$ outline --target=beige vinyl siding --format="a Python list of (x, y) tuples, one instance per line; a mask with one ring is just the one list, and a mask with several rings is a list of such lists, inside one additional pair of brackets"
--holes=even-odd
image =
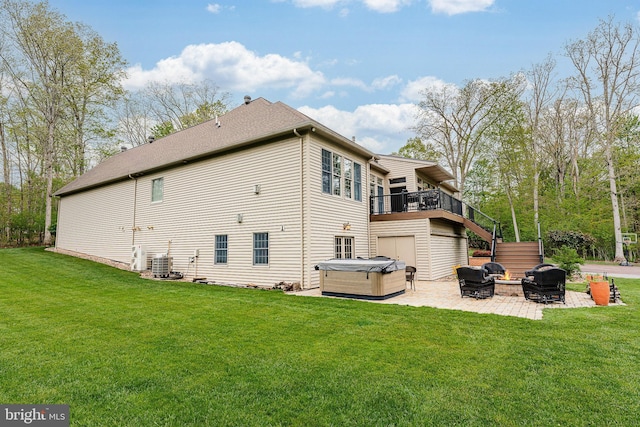
[(453, 267), (466, 264), (467, 244), (466, 235), (462, 226), (450, 224), (444, 221), (432, 220), (430, 223), (430, 239), (431, 279), (434, 280), (453, 274)]
[(129, 264), (131, 256), (133, 218), (134, 188), (135, 182), (131, 180), (61, 198), (59, 204), (56, 244), (58, 248), (106, 258)]
[(388, 237), (413, 236), (415, 243), (415, 266), (417, 270), (416, 275), (416, 280), (431, 280), (429, 250), (428, 219), (417, 219), (413, 220), (390, 221), (372, 222), (370, 225), (371, 257), (379, 255), (378, 248), (378, 239)]
[[(406, 177), (406, 183), (407, 191), (417, 191), (416, 169), (426, 166), (424, 161), (418, 161), (411, 159), (396, 158), (384, 156), (379, 161), (379, 163), (391, 171), (387, 177), (387, 186), (389, 179), (404, 177)], [(428, 182), (437, 187), (437, 184), (430, 179), (422, 177)], [(442, 191), (449, 192), (442, 189)]]
[[(311, 273), (311, 281), (310, 286), (319, 286), (319, 273), (312, 268), (317, 263), (334, 257), (334, 236), (346, 236), (354, 238), (354, 257), (367, 257), (369, 252), (368, 231), (368, 190), (367, 159), (348, 151), (343, 148), (314, 138), (309, 138), (306, 154), (308, 175), (305, 180), (305, 195), (308, 199), (309, 210), (306, 215), (305, 232), (309, 246), (309, 253), (307, 267)], [(322, 193), (322, 160), (321, 155), (322, 148), (361, 164), (361, 201), (345, 198), (344, 193), (340, 196)], [(343, 230), (344, 223), (350, 223), (350, 230)]]
[[(300, 168), (298, 139), (294, 138), (285, 141), (266, 144), (139, 178), (136, 223), (141, 227), (135, 238), (136, 243), (142, 244), (151, 256), (169, 251), (173, 260), (173, 269), (191, 277), (201, 277), (221, 283), (271, 285), (283, 281), (300, 281), (301, 238), (300, 225)], [(269, 265), (253, 266), (253, 233), (269, 233)], [(228, 235), (228, 263), (223, 265), (214, 263), (215, 235)], [(160, 177), (164, 178), (164, 193), (162, 202), (151, 203), (151, 181)], [(199, 256), (194, 264), (188, 261), (198, 249)], [(260, 186), (259, 195), (254, 192), (255, 184)], [(238, 223), (238, 215), (242, 215), (242, 222)]]
[[(406, 179), (405, 185), (408, 192), (417, 191), (417, 187), (415, 175), (415, 169), (421, 165), (416, 164), (407, 159), (395, 159), (384, 157), (379, 160), (379, 163), (390, 170), (390, 174), (385, 177), (386, 178), (385, 187), (389, 187), (389, 180), (391, 179), (405, 177)], [(401, 184), (397, 184), (396, 186), (401, 186)]]

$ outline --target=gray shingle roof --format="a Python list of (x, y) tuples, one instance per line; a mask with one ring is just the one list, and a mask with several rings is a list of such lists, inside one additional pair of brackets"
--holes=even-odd
[(373, 153), (281, 102), (271, 103), (261, 97), (247, 104), (243, 104), (218, 118), (175, 133), (168, 136), (117, 154), (107, 159), (55, 193), (56, 197), (66, 195), (162, 169), (218, 154), (231, 149), (235, 149), (269, 139), (293, 133), (294, 129), (303, 132), (310, 130), (321, 134), (366, 156), (373, 157)]

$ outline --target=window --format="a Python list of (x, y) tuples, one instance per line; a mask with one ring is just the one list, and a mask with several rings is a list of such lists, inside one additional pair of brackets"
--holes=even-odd
[(344, 193), (346, 198), (352, 198), (352, 161), (345, 158), (344, 163)]
[(253, 238), (253, 265), (267, 265), (269, 262), (268, 233), (254, 233)]
[(376, 176), (370, 173), (369, 189), (370, 201), (371, 199), (370, 209), (371, 213), (375, 214), (377, 213), (379, 214), (384, 213), (384, 195), (383, 182), (382, 178)]
[(227, 264), (228, 250), (228, 235), (215, 235), (215, 258), (214, 260), (215, 264)]
[(361, 165), (358, 163), (354, 163), (354, 199), (357, 201), (362, 201), (362, 192), (361, 171)]
[(332, 177), (331, 171), (332, 153), (328, 151), (323, 149), (322, 152), (322, 189), (323, 193), (331, 194), (331, 175)]
[(154, 202), (161, 202), (163, 199), (163, 178), (152, 179), (152, 190), (151, 201)]
[(341, 186), (342, 164), (342, 157), (334, 153), (333, 156), (333, 195), (341, 195)]
[(342, 259), (353, 259), (353, 237), (337, 236), (334, 238), (335, 246), (335, 258)]
[(358, 201), (362, 201), (362, 165), (335, 153), (322, 149), (322, 193), (331, 194)]
[(406, 183), (406, 177), (399, 177), (401, 178), (397, 178), (389, 179), (389, 183), (392, 184)]

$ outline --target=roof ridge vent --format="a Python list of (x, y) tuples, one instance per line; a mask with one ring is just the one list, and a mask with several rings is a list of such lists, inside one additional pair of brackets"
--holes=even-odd
[(250, 96), (249, 95), (245, 95), (244, 97), (244, 101), (245, 105), (246, 105), (250, 104), (252, 100)]

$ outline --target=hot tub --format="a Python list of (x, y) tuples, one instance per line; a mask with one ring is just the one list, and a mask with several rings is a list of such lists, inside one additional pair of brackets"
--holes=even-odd
[(319, 263), (315, 268), (320, 271), (320, 291), (324, 295), (371, 299), (386, 299), (404, 293), (406, 288), (405, 273), (405, 262), (388, 259), (333, 259)]

